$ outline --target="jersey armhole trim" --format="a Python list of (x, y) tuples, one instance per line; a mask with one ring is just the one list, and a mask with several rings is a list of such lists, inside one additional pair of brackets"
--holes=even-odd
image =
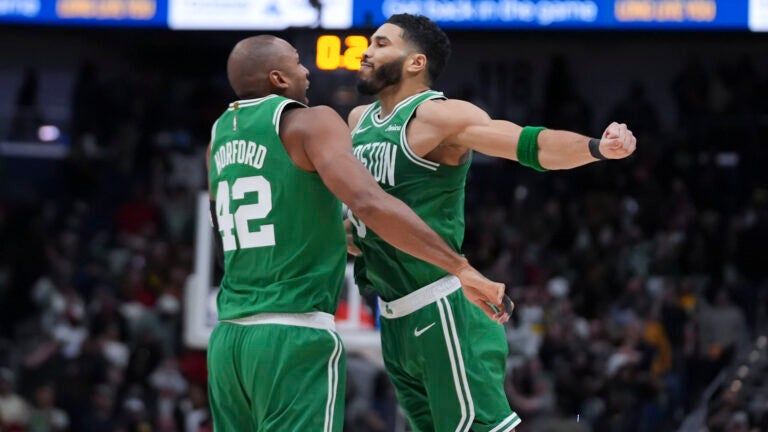
[(280, 137), (280, 122), (283, 112), (287, 106), (294, 104), (298, 107), (307, 108), (307, 105), (291, 99), (286, 99), (279, 104), (275, 109), (272, 120), (275, 127), (276, 135), (282, 151), (282, 155), (286, 158), (289, 164), (299, 172), (310, 175), (319, 176), (318, 171), (308, 171), (298, 166), (291, 158), (285, 146), (285, 144)]
[(279, 138), (279, 130), (281, 117), (284, 110), (287, 105), (292, 104), (296, 104), (302, 107), (306, 107), (307, 106), (291, 99), (288, 99), (283, 101), (277, 106), (273, 115), (272, 122), (275, 127), (275, 131)]
[(270, 95), (260, 98), (244, 100), (239, 100), (235, 102), (230, 103), (228, 107), (228, 111), (232, 111), (236, 109), (235, 106), (237, 103), (237, 109), (247, 107), (258, 105), (264, 102), (273, 98), (278, 97), (278, 95), (274, 94), (270, 94)]
[[(409, 123), (414, 116), (418, 108), (418, 104), (402, 126), (400, 133), (401, 135), (401, 142), (405, 156), (412, 162), (417, 165), (435, 172), (440, 166), (440, 164), (436, 162), (428, 160), (417, 155), (410, 147), (407, 140), (407, 127)], [(439, 99), (444, 99), (446, 98), (440, 93), (422, 101), (422, 103), (430, 100)]]

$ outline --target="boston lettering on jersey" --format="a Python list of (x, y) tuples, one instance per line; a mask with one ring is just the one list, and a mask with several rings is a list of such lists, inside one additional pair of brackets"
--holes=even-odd
[(228, 141), (217, 150), (214, 156), (214, 159), (217, 171), (220, 175), (222, 169), (227, 166), (234, 163), (249, 165), (260, 170), (263, 165), (267, 152), (267, 148), (252, 141), (237, 140)]
[(396, 157), (398, 146), (390, 142), (374, 142), (354, 147), (354, 155), (371, 173), (377, 182), (391, 186), (395, 186), (395, 173)]
[[(409, 147), (406, 134), (408, 125), (420, 105), (429, 101), (445, 99), (442, 93), (429, 90), (414, 95), (398, 103), (387, 116), (381, 116), (381, 103), (375, 102), (364, 111), (352, 132), (353, 150), (355, 155), (366, 166), (386, 192), (399, 199), (411, 208), (456, 251), (460, 251), (464, 233), (464, 188), (471, 157), (458, 166), (440, 164), (418, 155)], [(400, 298), (447, 275), (445, 270), (397, 250), (382, 239), (374, 230), (367, 229), (361, 222), (351, 215), (350, 220), (356, 224), (353, 233), (355, 243), (364, 253), (356, 258), (355, 271), (358, 286), (376, 291), (383, 300), (390, 301)]]

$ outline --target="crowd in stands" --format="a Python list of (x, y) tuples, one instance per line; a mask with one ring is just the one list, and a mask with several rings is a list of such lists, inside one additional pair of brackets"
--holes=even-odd
[[(566, 172), (537, 173), (511, 162), (475, 156), (467, 187), (465, 254), (486, 275), (505, 283), (517, 308), (508, 329), (508, 399), (524, 420), (518, 431), (650, 432), (676, 430), (686, 415), (699, 406), (704, 389), (765, 331), (768, 294), (765, 247), (768, 243), (768, 151), (768, 77), (745, 57), (736, 63), (716, 64), (693, 60), (665, 85), (674, 95), (678, 117), (670, 130), (664, 130), (642, 84), (627, 84), (627, 94), (606, 119), (595, 119), (563, 57), (552, 59), (541, 101), (533, 101), (526, 86), (532, 70), (524, 64), (507, 66), (513, 85), (494, 101), (470, 82), (461, 96), (485, 107), (495, 117), (586, 132), (612, 119), (627, 123), (638, 138), (638, 152), (626, 161), (601, 163)], [(231, 98), (224, 79), (193, 76), (174, 82), (177, 76), (138, 70), (124, 76), (103, 78), (95, 64), (84, 65), (72, 93), (69, 156), (54, 163), (5, 161), (0, 169), (3, 198), (0, 202), (0, 432), (212, 432), (207, 404), (205, 352), (185, 348), (181, 340), (184, 286), (191, 271), (194, 252), (194, 198), (205, 183), (203, 156), (211, 122)], [(381, 369), (354, 355), (348, 361), (347, 431), (395, 431), (398, 427), (393, 391)], [(757, 381), (748, 392), (729, 381), (712, 397), (705, 425), (712, 432), (768, 430), (768, 382)], [(19, 108), (35, 113), (35, 73), (31, 70), (18, 94)], [(36, 123), (21, 115), (6, 138), (32, 140)], [(46, 169), (51, 180), (41, 187), (32, 169)]]

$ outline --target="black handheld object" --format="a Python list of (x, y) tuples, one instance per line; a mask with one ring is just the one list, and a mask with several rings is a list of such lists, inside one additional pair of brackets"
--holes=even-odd
[[(510, 297), (505, 294), (502, 300), (502, 304), (505, 312), (510, 315), (511, 318), (514, 308), (514, 304), (511, 299)], [(490, 303), (486, 302), (496, 313), (501, 312), (496, 306)]]
[(510, 316), (511, 318), (514, 308), (514, 304), (509, 296), (505, 295), (504, 296), (502, 302), (503, 305), (505, 310)]

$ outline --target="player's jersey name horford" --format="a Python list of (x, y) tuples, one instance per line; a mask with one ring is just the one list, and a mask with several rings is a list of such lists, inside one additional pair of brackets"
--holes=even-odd
[(253, 141), (239, 140), (232, 141), (228, 141), (218, 149), (214, 155), (214, 159), (217, 172), (220, 174), (223, 168), (231, 164), (237, 163), (251, 166), (258, 169), (262, 168), (267, 152), (267, 147), (257, 144)]

